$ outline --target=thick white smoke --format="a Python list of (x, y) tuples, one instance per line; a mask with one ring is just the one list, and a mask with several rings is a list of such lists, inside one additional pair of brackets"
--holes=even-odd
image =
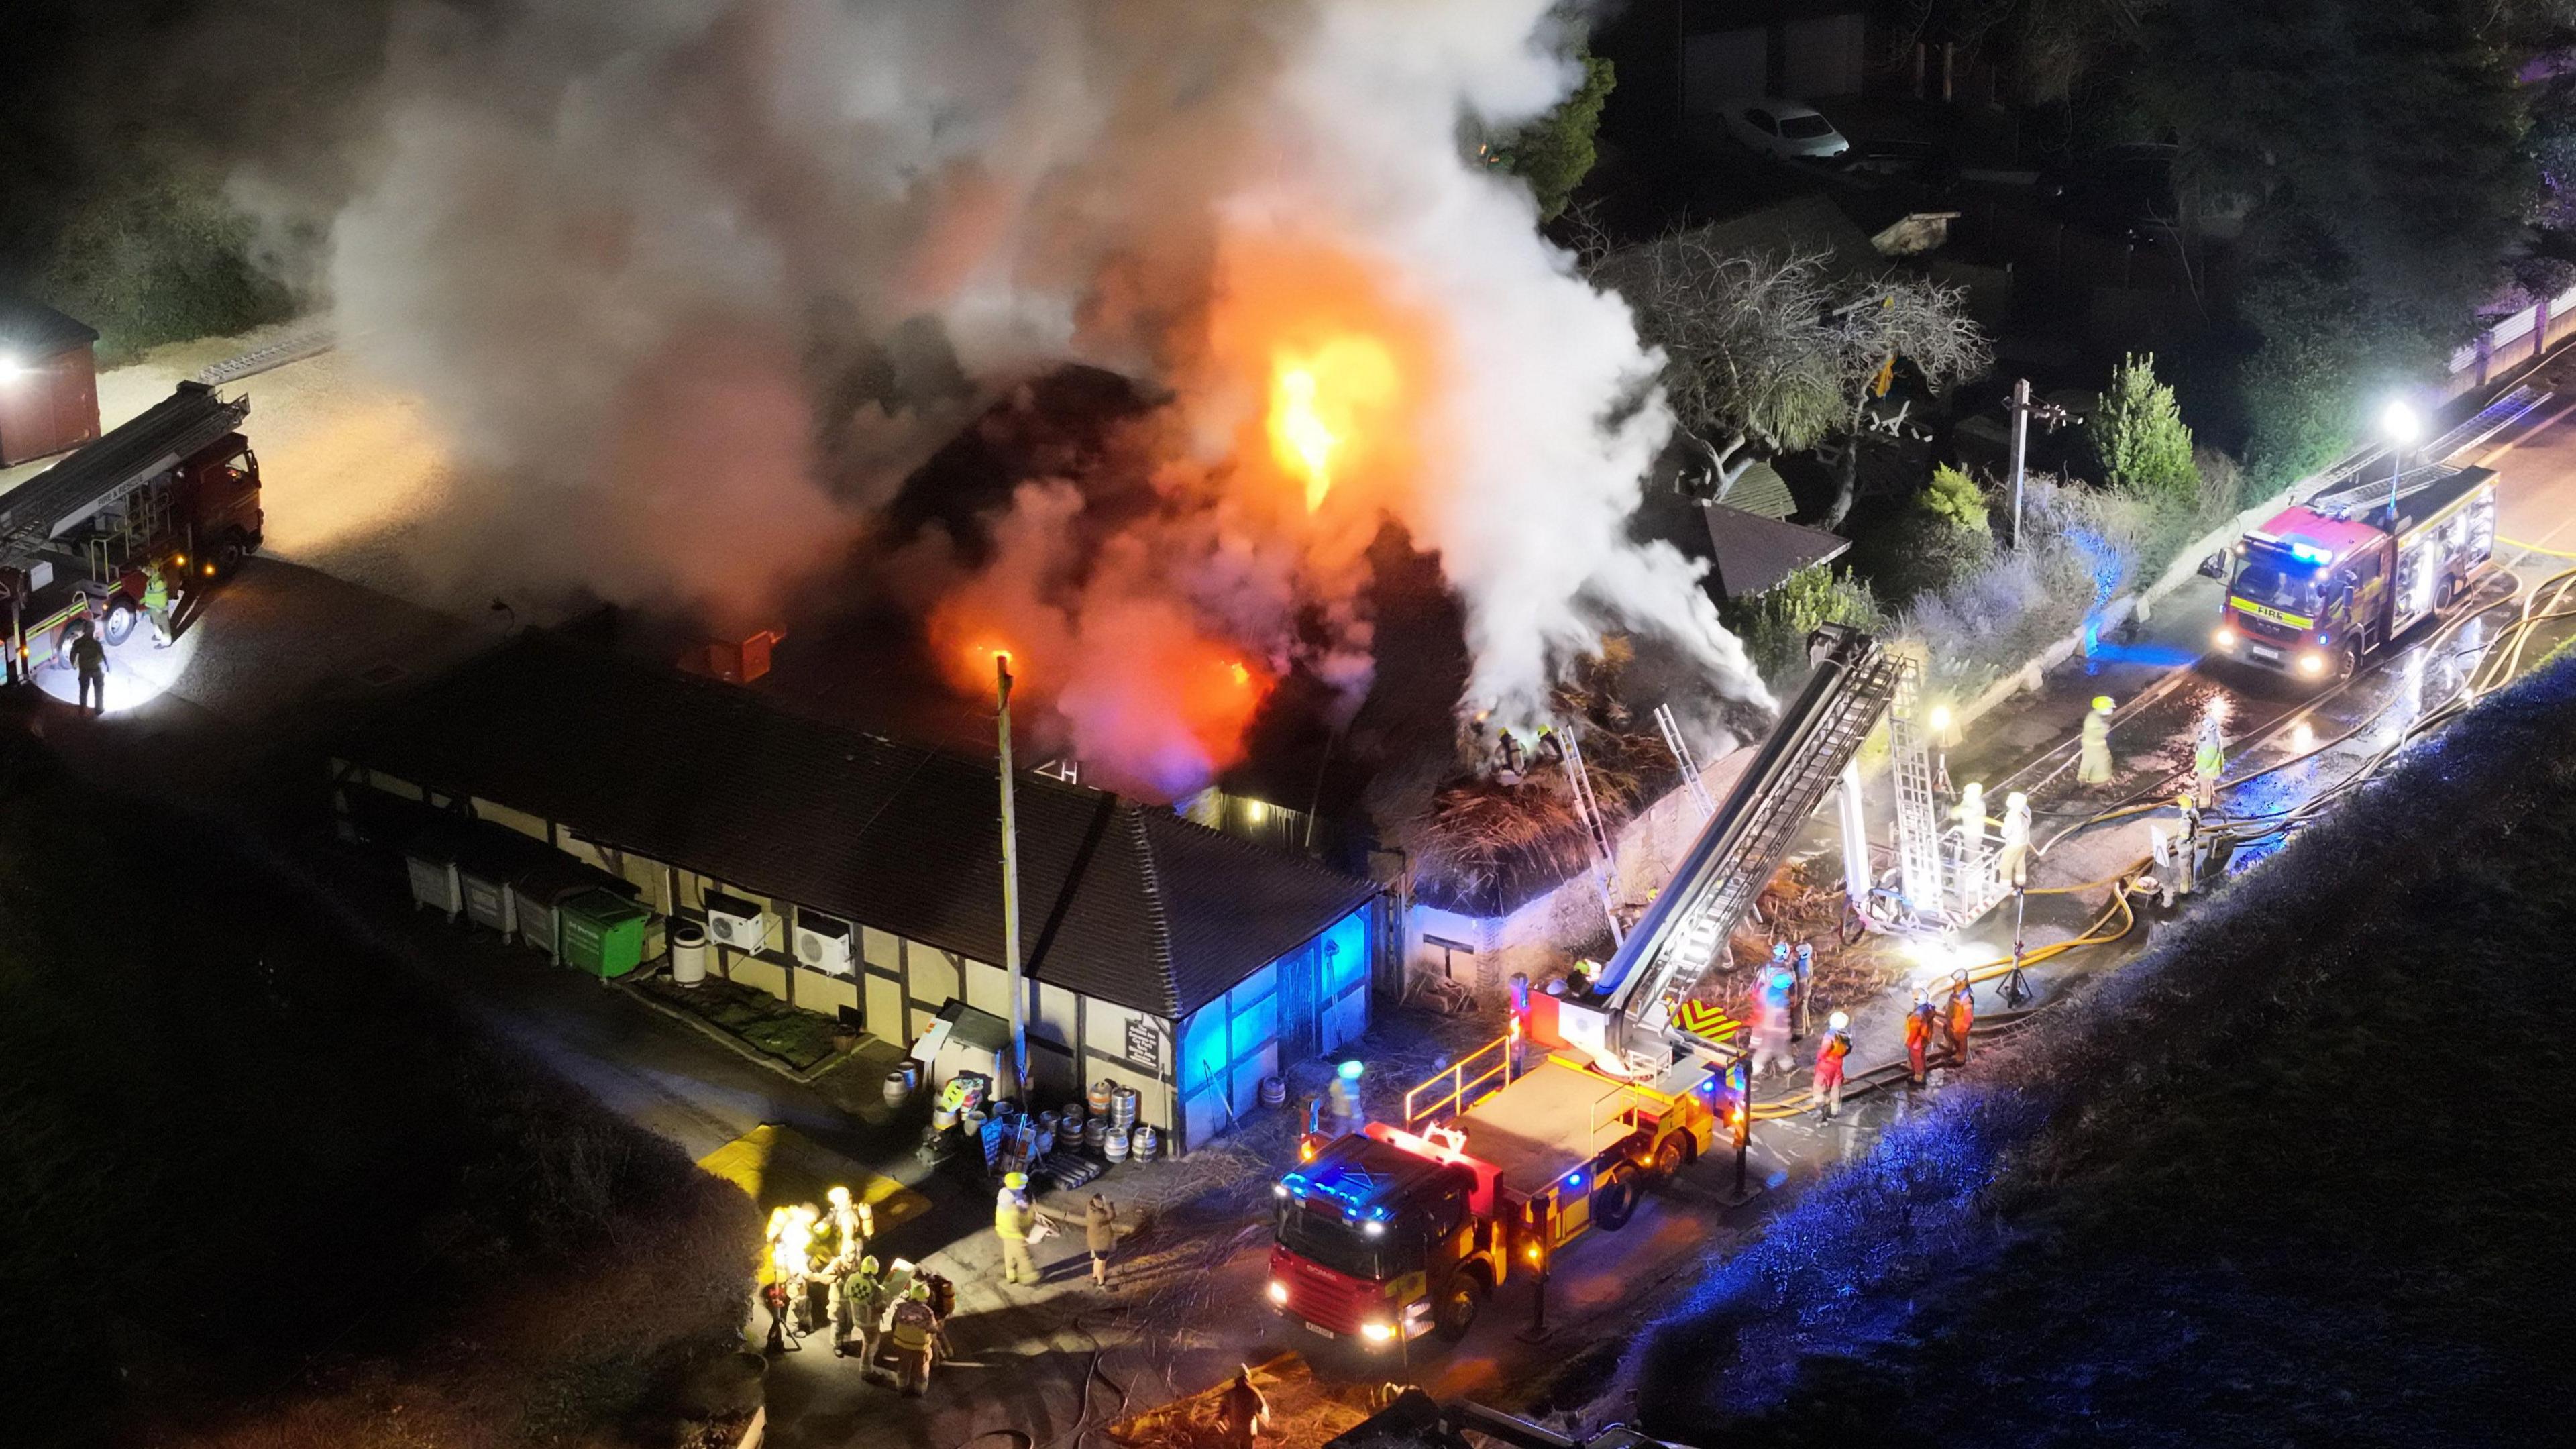
[[(1502, 123), (1544, 111), (1576, 78), (1554, 43), (1549, 0), (656, 0), (612, 6), (532, 0), (498, 19), (420, 8), (396, 29), (380, 155), (334, 231), (330, 277), (345, 330), (388, 377), (419, 392), (468, 467), (481, 565), (748, 619), (775, 616), (792, 580), (843, 555), (908, 471), (974, 413), (1032, 373), (1087, 361), (1177, 392), (1149, 477), (1164, 505), (1067, 554), (1080, 512), (1059, 488), (1022, 490), (1060, 528), (1004, 527), (991, 564), (913, 572), (949, 593), (1005, 601), (991, 623), (1075, 649), (1042, 673), (1091, 758), (1134, 756), (1125, 783), (1169, 792), (1222, 763), (1233, 742), (1198, 734), (1196, 757), (1148, 725), (1155, 678), (1202, 654), (1265, 680), (1296, 663), (1353, 684), (1369, 638), (1357, 601), (1375, 514), (1399, 520), (1464, 599), (1477, 699), (1536, 714), (1553, 670), (1614, 623), (1672, 639), (1736, 698), (1765, 698), (1680, 556), (1625, 539), (1641, 480), (1669, 428), (1626, 311), (1537, 235), (1527, 193), (1461, 157), (1461, 116)], [(1354, 444), (1376, 474), (1308, 515), (1246, 498), (1256, 476), (1265, 326), (1293, 332), (1308, 279), (1345, 269), (1365, 282), (1329, 300), (1402, 333), (1401, 439)], [(1134, 621), (1147, 614), (1199, 639), (1193, 651)]]

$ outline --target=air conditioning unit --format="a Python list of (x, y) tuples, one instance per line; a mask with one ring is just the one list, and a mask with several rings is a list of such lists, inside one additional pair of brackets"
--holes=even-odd
[(709, 937), (717, 944), (737, 951), (756, 952), (766, 947), (766, 922), (759, 906), (750, 901), (711, 890), (704, 899)]
[(808, 967), (839, 975), (853, 975), (852, 927), (847, 923), (818, 913), (798, 909), (793, 943), (796, 960)]

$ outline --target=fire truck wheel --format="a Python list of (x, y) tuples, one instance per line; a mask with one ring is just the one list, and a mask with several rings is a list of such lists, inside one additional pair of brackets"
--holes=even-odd
[(2357, 653), (2353, 644), (2347, 643), (2336, 654), (2334, 664), (2334, 681), (2338, 686), (2350, 681), (2357, 671)]
[(2445, 574), (2438, 585), (2435, 607), (2437, 613), (2448, 611), (2460, 594), (2460, 581), (2452, 575)]
[(247, 555), (248, 549), (242, 535), (236, 530), (226, 534), (216, 546), (212, 562), (217, 580), (227, 579), (237, 572)]
[(1616, 1232), (1628, 1224), (1637, 1206), (1638, 1193), (1635, 1171), (1624, 1166), (1610, 1174), (1594, 1190), (1592, 1205), (1593, 1222), (1606, 1232)]
[(1445, 1341), (1453, 1343), (1464, 1339), (1474, 1323), (1491, 1291), (1479, 1273), (1463, 1271), (1454, 1276), (1449, 1287), (1439, 1302), (1434, 1321), (1434, 1331)]
[(1676, 1137), (1667, 1140), (1657, 1151), (1654, 1161), (1654, 1171), (1659, 1178), (1668, 1180), (1677, 1175), (1687, 1160), (1683, 1139)]
[(120, 596), (109, 603), (101, 631), (102, 640), (110, 646), (119, 646), (131, 636), (136, 625), (137, 611), (132, 603)]

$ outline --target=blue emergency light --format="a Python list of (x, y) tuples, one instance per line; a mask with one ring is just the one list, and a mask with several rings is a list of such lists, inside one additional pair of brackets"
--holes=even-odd
[(2330, 564), (2334, 558), (2333, 551), (2304, 541), (2292, 540), (2287, 546), (2292, 557), (2301, 562), (2319, 566)]

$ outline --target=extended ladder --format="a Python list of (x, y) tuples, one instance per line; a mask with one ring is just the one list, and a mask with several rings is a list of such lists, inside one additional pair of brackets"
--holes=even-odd
[(1657, 898), (1602, 973), (1603, 1010), (1660, 1029), (1671, 1001), (1686, 994), (1722, 954), (1727, 936), (1777, 870), (1799, 831), (1896, 696), (1910, 662), (1888, 654), (1870, 635), (1829, 623), (1810, 638), (1816, 671), (1700, 834), (1668, 887)]
[(1939, 914), (1942, 906), (1939, 808), (1934, 795), (1928, 745), (1920, 720), (1921, 666), (1911, 657), (1895, 656), (1896, 673), (1888, 716), (1891, 753), (1891, 776), (1894, 781), (1900, 893), (1913, 912), (1928, 916)]
[(1668, 749), (1673, 755), (1682, 774), (1684, 783), (1697, 805), (1702, 821), (1715, 812), (1715, 804), (1707, 789), (1698, 764), (1681, 732), (1670, 706), (1667, 702), (1656, 707), (1654, 718)]
[(1624, 944), (1624, 932), (1616, 911), (1614, 883), (1615, 850), (1582, 758), (1576, 728), (1570, 723), (1553, 734), (1561, 749), (1561, 760), (1566, 771), (1574, 804), (1594, 848), (1596, 882), (1614, 944)]

